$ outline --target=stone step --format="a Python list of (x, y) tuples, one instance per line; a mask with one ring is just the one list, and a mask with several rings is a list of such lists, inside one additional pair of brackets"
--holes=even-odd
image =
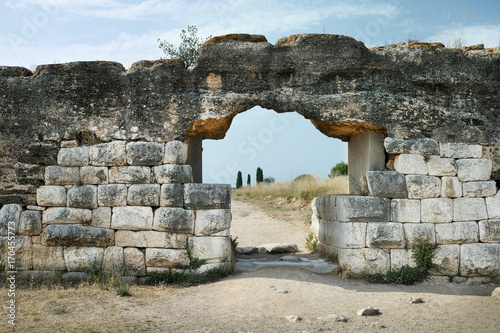
[(322, 274), (331, 274), (329, 273), (337, 274), (340, 268), (338, 264), (327, 261), (323, 259), (311, 259), (294, 256), (284, 256), (279, 260), (273, 260), (269, 261), (265, 258), (253, 259), (242, 259), (238, 258), (236, 262), (236, 269), (243, 271), (254, 271), (260, 268), (267, 267), (271, 267), (278, 268), (282, 267), (291, 268), (289, 267), (307, 269), (315, 273)]

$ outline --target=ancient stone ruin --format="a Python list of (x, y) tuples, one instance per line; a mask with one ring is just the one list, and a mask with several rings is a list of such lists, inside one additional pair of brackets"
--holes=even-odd
[[(354, 39), (339, 35), (305, 35), (285, 37), (272, 45), (259, 35), (230, 35), (213, 38), (204, 45), (194, 68), (187, 71), (179, 60), (138, 61), (128, 70), (113, 62), (81, 62), (37, 66), (35, 73), (21, 67), (0, 67), (0, 265), (3, 271), (16, 269), (21, 277), (36, 279), (55, 276), (64, 280), (80, 279), (97, 270), (126, 277), (133, 280), (187, 261), (186, 249), (207, 262), (201, 270), (231, 262), (230, 221), (230, 186), (202, 183), (202, 139), (222, 139), (236, 115), (257, 105), (280, 112), (297, 112), (311, 121), (321, 133), (349, 142), (349, 195), (322, 195), (313, 202), (313, 227), (324, 253), (336, 257), (345, 272), (384, 272), (411, 263), (410, 247), (425, 240), (439, 245), (435, 258), (439, 268), (432, 274), (460, 281), (487, 282), (500, 276), (500, 195), (496, 184), (500, 177), (499, 131), (500, 51), (479, 46), (450, 50), (439, 44), (413, 43), (369, 49)], [(9, 234), (16, 238), (14, 267), (10, 262)]]

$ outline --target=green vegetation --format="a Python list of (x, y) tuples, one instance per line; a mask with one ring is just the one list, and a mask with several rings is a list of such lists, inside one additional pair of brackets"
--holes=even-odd
[(53, 314), (57, 315), (61, 315), (66, 314), (68, 313), (66, 309), (62, 308), (57, 308), (59, 309), (55, 309), (53, 313)]
[(241, 171), (238, 171), (237, 175), (236, 188), (238, 189), (242, 187), (243, 185), (242, 175)]
[(348, 175), (348, 164), (344, 162), (339, 162), (341, 163), (338, 163), (332, 168), (330, 173), (327, 177), (332, 178), (343, 175)]
[(114, 289), (119, 296), (131, 296), (130, 288), (128, 284), (121, 282), (118, 276), (114, 274), (110, 275), (105, 275), (100, 271), (92, 272), (92, 276), (93, 284), (97, 286), (103, 290), (107, 290)]
[(303, 174), (296, 177), (293, 182), (308, 181), (316, 181), (315, 177), (310, 174)]
[(249, 173), (247, 176), (247, 186), (251, 186), (251, 177)]
[(269, 184), (275, 183), (275, 178), (271, 177), (267, 177), (263, 179), (263, 181), (264, 183)]
[(256, 183), (258, 184), (263, 182), (264, 180), (263, 174), (263, 170), (259, 167), (258, 166), (256, 173)]
[(318, 240), (315, 235), (311, 232), (306, 238), (306, 248), (315, 252), (317, 251), (318, 244)]

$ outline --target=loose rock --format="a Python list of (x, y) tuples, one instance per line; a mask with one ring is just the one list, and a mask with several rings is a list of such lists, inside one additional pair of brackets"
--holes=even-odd
[(357, 314), (360, 316), (374, 316), (380, 314), (379, 309), (376, 309), (372, 307), (368, 307), (358, 311)]
[(414, 304), (416, 304), (425, 303), (423, 299), (419, 297), (410, 297), (409, 299), (409, 303)]
[(295, 315), (291, 315), (284, 317), (291, 322), (297, 323), (297, 322), (302, 320), (303, 319), (299, 316)]
[(350, 319), (340, 314), (331, 314), (329, 315), (328, 315), (316, 318), (319, 319), (317, 320), (336, 322), (348, 322)]

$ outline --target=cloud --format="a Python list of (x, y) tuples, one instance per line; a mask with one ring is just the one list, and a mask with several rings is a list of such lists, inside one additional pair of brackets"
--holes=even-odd
[(454, 46), (456, 42), (460, 42), (466, 46), (484, 43), (485, 47), (488, 48), (500, 46), (500, 24), (489, 24), (485, 25), (466, 26), (462, 28), (458, 26), (454, 26), (446, 28), (428, 38), (428, 41), (435, 42), (440, 42), (450, 47)]
[(21, 2), (22, 3), (13, 3), (10, 1), (6, 1), (8, 2), (4, 2), (4, 5), (9, 8), (12, 9), (16, 10), (19, 9), (21, 10), (25, 8), (26, 6), (26, 4)]

